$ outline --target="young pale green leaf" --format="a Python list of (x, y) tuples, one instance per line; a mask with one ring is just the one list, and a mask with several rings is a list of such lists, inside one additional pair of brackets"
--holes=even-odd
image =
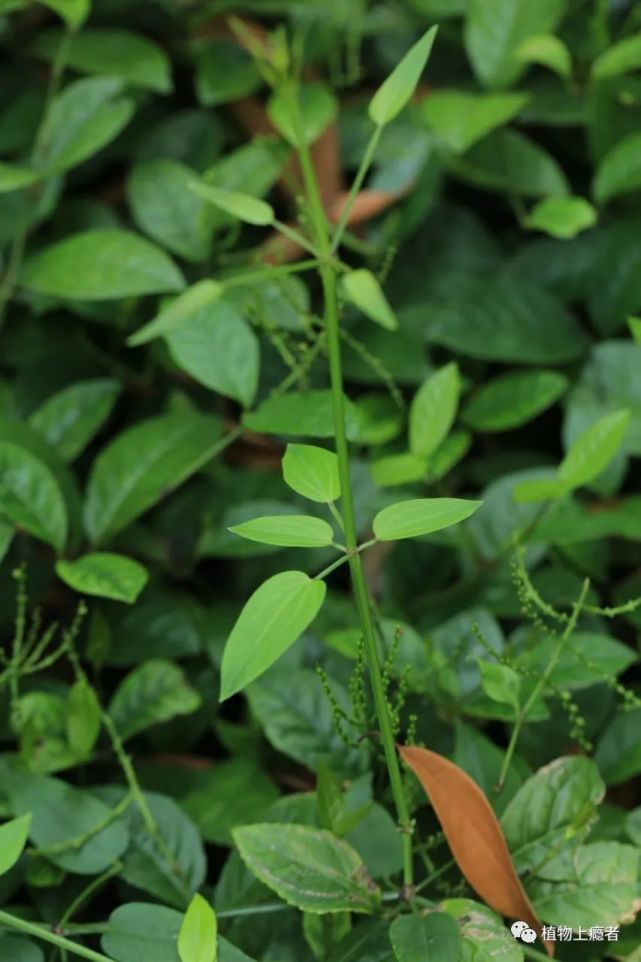
[(390, 487), (415, 483), (424, 479), (428, 471), (426, 459), (410, 452), (401, 452), (382, 457), (371, 462), (370, 469), (374, 481), (381, 487)]
[(101, 706), (94, 690), (87, 680), (81, 679), (72, 686), (66, 699), (65, 712), (65, 723), (66, 733), (69, 745), (78, 760), (88, 758), (99, 736), (102, 722), (101, 715)]
[(604, 470), (620, 449), (630, 422), (631, 412), (627, 410), (620, 410), (601, 418), (584, 431), (573, 444), (558, 468), (558, 479), (572, 489), (585, 485), (598, 476)]
[(633, 338), (637, 343), (641, 345), (641, 318), (633, 317), (632, 316), (628, 318), (628, 325), (631, 334)]
[(275, 217), (273, 208), (265, 201), (240, 192), (212, 186), (195, 180), (191, 185), (191, 189), (206, 201), (243, 222), (258, 226), (267, 226), (273, 224)]
[(551, 34), (544, 34), (527, 37), (516, 50), (516, 58), (526, 63), (533, 63), (542, 65), (547, 67), (556, 73), (562, 78), (567, 79), (572, 76), (572, 60), (570, 52), (562, 40)]
[(459, 523), (474, 514), (483, 503), (479, 501), (443, 498), (409, 500), (396, 503), (385, 508), (376, 515), (373, 522), (374, 533), (379, 540), (388, 541), (417, 537), (435, 532)]
[[(251, 430), (263, 433), (299, 437), (332, 438), (334, 434), (333, 400), (331, 390), (311, 390), (303, 392), (293, 392), (272, 395), (260, 404), (255, 411), (244, 413), (243, 424)], [(350, 398), (344, 397), (348, 440), (358, 436), (359, 424), (358, 411)]]
[(391, 122), (406, 106), (414, 94), (428, 61), (438, 29), (435, 25), (426, 32), (420, 40), (408, 51), (400, 62), (379, 88), (369, 104), (369, 115), (374, 124), (381, 127)]
[(144, 344), (159, 336), (164, 336), (179, 328), (188, 322), (194, 314), (198, 313), (212, 302), (220, 297), (224, 290), (222, 285), (212, 280), (203, 280), (196, 283), (180, 294), (165, 307), (161, 309), (154, 319), (142, 327), (127, 339), (127, 344), (132, 347)]
[(301, 444), (289, 444), (282, 461), (283, 478), (290, 488), (310, 500), (320, 503), (332, 503), (340, 497), (340, 482), (338, 460), (335, 453), (316, 446)]
[(367, 913), (375, 912), (380, 903), (380, 889), (372, 881), (359, 855), (350, 845), (326, 831), (301, 825), (283, 824), (258, 824), (238, 828), (232, 833), (243, 861), (256, 877), (288, 903), (304, 911), (321, 914), (345, 911)]
[(334, 120), (338, 111), (338, 104), (336, 98), (330, 89), (322, 84), (313, 83), (303, 85), (298, 92), (277, 92), (270, 98), (267, 108), (270, 119), (278, 131), (289, 144), (296, 147), (297, 143), (297, 130), (292, 118), (290, 96), (298, 96), (298, 106), (303, 137), (306, 144), (313, 144)]
[(376, 277), (368, 269), (358, 269), (345, 274), (342, 279), (342, 289), (345, 297), (368, 317), (388, 330), (395, 330), (399, 327), (397, 320)]
[(457, 364), (451, 363), (432, 374), (419, 389), (411, 403), (409, 421), (409, 445), (411, 453), (425, 459), (429, 458), (445, 439), (448, 434), (456, 416), (460, 391), (460, 380)]
[(41, 294), (72, 300), (110, 300), (153, 293), (174, 293), (185, 287), (183, 275), (169, 257), (158, 247), (134, 233), (117, 229), (96, 229), (71, 235), (44, 249), (27, 261), (21, 277), (21, 285), (28, 290)]
[(483, 689), (490, 699), (503, 704), (507, 704), (514, 708), (515, 712), (518, 711), (520, 703), (521, 677), (515, 670), (506, 665), (480, 659), (478, 661)]
[(530, 212), (527, 218), (527, 225), (530, 229), (539, 230), (553, 237), (565, 240), (571, 239), (580, 233), (592, 227), (596, 224), (598, 217), (596, 210), (586, 199), (578, 197), (549, 197), (540, 201)]
[[(171, 67), (169, 59), (161, 47), (155, 44), (146, 37), (124, 30), (100, 28), (83, 29), (75, 35), (66, 55), (66, 61), (70, 67), (84, 73), (105, 75), (122, 79), (129, 85), (161, 93), (171, 92)], [(37, 33), (32, 49), (35, 53), (53, 63), (60, 46), (64, 41), (64, 33), (57, 29)]]
[(194, 713), (200, 706), (201, 699), (198, 693), (189, 685), (180, 669), (169, 662), (161, 660), (150, 660), (131, 671), (118, 686), (109, 707), (109, 713), (122, 739), (125, 740), (152, 726), (168, 721), (178, 716)]
[(70, 28), (77, 28), (82, 25), (90, 13), (91, 5), (90, 0), (40, 0), (41, 3), (49, 8), (59, 15), (67, 24)]
[(189, 477), (212, 458), (220, 442), (221, 426), (217, 419), (192, 412), (169, 414), (141, 422), (116, 436), (97, 457), (90, 472), (85, 507), (85, 525), (92, 543), (98, 543), (106, 541)]
[(535, 478), (520, 482), (513, 489), (514, 500), (518, 503), (525, 503), (550, 499), (555, 500), (569, 493), (572, 489), (572, 485), (563, 481), (556, 476), (545, 478)]
[(220, 700), (224, 701), (244, 688), (267, 670), (298, 638), (309, 627), (321, 608), (326, 592), (326, 586), (323, 581), (310, 579), (305, 573), (298, 571), (286, 571), (272, 576), (255, 591), (244, 606), (228, 639), (223, 657)]
[(78, 382), (69, 385), (47, 399), (29, 418), (31, 425), (44, 436), (64, 461), (71, 461), (81, 452), (102, 426), (109, 416), (121, 391), (121, 385), (118, 381), (104, 378)]
[(481, 94), (459, 91), (444, 90), (431, 93), (421, 107), (421, 114), (427, 126), (438, 134), (445, 144), (457, 154), (463, 154), (492, 131), (504, 125), (522, 110), (530, 100), (530, 95), (526, 93), (507, 93)]
[(453, 917), (439, 910), (423, 915), (414, 913), (396, 918), (390, 927), (390, 939), (397, 962), (451, 962), (459, 958), (460, 944), (459, 927)]
[(593, 186), (594, 196), (598, 202), (604, 203), (614, 197), (638, 191), (641, 187), (641, 133), (636, 132), (628, 135), (618, 142), (606, 155), (601, 162), (596, 173)]
[(217, 921), (215, 912), (209, 903), (200, 895), (196, 894), (190, 904), (183, 920), (178, 938), (178, 952), (181, 962), (217, 962), (218, 957), (217, 946)]
[(199, 102), (206, 108), (248, 97), (261, 87), (262, 79), (255, 60), (244, 47), (226, 38), (213, 38), (195, 51), (195, 88)]
[(641, 65), (641, 34), (637, 33), (609, 46), (594, 62), (592, 68), (592, 77), (597, 80), (615, 77), (638, 69)]
[(332, 529), (326, 521), (314, 517), (301, 515), (263, 516), (229, 528), (231, 532), (249, 540), (261, 543), (287, 547), (325, 547), (331, 545), (334, 537)]
[(31, 814), (26, 814), (4, 824), (0, 826), (0, 877), (8, 872), (15, 864), (21, 856), (27, 841), (31, 824)]
[(482, 385), (470, 399), (462, 411), (462, 418), (466, 424), (477, 431), (488, 432), (498, 432), (508, 430), (529, 422), (551, 406), (568, 390), (569, 382), (566, 376), (555, 371), (545, 370), (537, 370), (502, 375)]
[(71, 561), (59, 560), (56, 565), (56, 572), (63, 581), (77, 592), (96, 597), (103, 597), (131, 604), (136, 600), (148, 581), (148, 573), (142, 565), (127, 557), (112, 553), (92, 553)]
[(20, 526), (37, 538), (53, 546), (58, 552), (62, 552), (67, 538), (68, 526), (67, 507), (58, 480), (48, 465), (19, 444), (7, 441), (0, 441), (0, 513), (15, 524)]
[(255, 333), (234, 304), (222, 298), (218, 298), (211, 301), (181, 324), (166, 335), (168, 347), (176, 364), (205, 386), (237, 401), (247, 409), (254, 400), (258, 386), (260, 359), (260, 346)]
[(0, 162), (0, 194), (8, 193), (17, 190), (30, 186), (38, 180), (41, 175), (37, 172), (25, 168)]

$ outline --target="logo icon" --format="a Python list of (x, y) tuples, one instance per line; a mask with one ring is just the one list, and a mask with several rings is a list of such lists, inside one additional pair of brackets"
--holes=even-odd
[(516, 921), (511, 927), (511, 931), (514, 938), (530, 944), (535, 943), (537, 936), (535, 930), (529, 927), (527, 923), (522, 921)]

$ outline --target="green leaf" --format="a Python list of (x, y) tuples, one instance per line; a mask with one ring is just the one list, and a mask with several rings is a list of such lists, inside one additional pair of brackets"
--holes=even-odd
[(320, 610), (326, 593), (326, 584), (321, 580), (312, 580), (305, 573), (297, 571), (285, 571), (270, 577), (252, 595), (244, 606), (228, 639), (223, 656), (220, 700), (224, 701), (241, 690), (267, 670), (297, 639), (310, 625)]
[[(550, 676), (550, 684), (558, 688), (578, 689), (590, 686), (606, 679), (614, 679), (629, 667), (636, 660), (635, 655), (628, 646), (617, 641), (606, 634), (589, 632), (577, 631), (568, 640)], [(517, 664), (538, 676), (549, 663), (557, 643), (555, 638), (537, 638), (534, 646), (519, 654)], [(545, 533), (537, 530), (537, 539), (545, 540)]]
[(596, 80), (602, 80), (630, 72), (637, 69), (641, 66), (641, 34), (635, 34), (609, 46), (595, 61), (592, 66), (592, 77)]
[(472, 515), (480, 507), (482, 502), (447, 498), (409, 500), (396, 503), (385, 508), (376, 515), (373, 522), (374, 533), (379, 540), (390, 541), (426, 535), (459, 523)]
[(44, 954), (41, 948), (33, 942), (21, 936), (14, 936), (7, 934), (2, 934), (0, 937), (0, 958), (9, 959), (13, 962), (44, 962), (45, 958)]
[(579, 197), (549, 197), (542, 200), (532, 209), (527, 217), (527, 225), (530, 229), (539, 230), (551, 236), (561, 239), (567, 240), (592, 227), (596, 224), (598, 218), (597, 213), (592, 205), (584, 199)]
[(544, 197), (550, 195), (565, 195), (569, 193), (569, 186), (565, 175), (554, 156), (519, 131), (508, 127), (494, 131), (477, 143), (464, 156), (450, 156), (447, 160), (448, 166), (454, 175), (480, 188), (502, 193), (509, 192), (526, 197)]
[(600, 163), (594, 179), (593, 190), (595, 198), (599, 203), (604, 203), (614, 197), (634, 192), (641, 189), (641, 133), (633, 133), (625, 137), (610, 150)]
[(88, 534), (94, 544), (107, 540), (156, 503), (167, 493), (179, 485), (210, 460), (214, 454), (220, 441), (220, 423), (216, 419), (192, 412), (166, 415), (142, 422), (118, 435), (96, 458), (89, 477), (85, 510), (85, 522)]
[(558, 479), (571, 490), (586, 484), (600, 475), (617, 453), (622, 445), (630, 420), (630, 410), (620, 410), (599, 419), (580, 435), (571, 447), (558, 468)]
[(427, 98), (421, 108), (421, 113), (428, 127), (436, 132), (449, 148), (456, 153), (462, 154), (492, 131), (504, 125), (521, 111), (531, 99), (528, 93), (513, 93), (479, 94), (460, 91), (436, 91)]
[(369, 104), (369, 117), (379, 127), (389, 124), (404, 108), (413, 96), (429, 58), (438, 28), (433, 26), (406, 54), (379, 88)]
[(316, 446), (300, 444), (288, 444), (282, 462), (283, 478), (290, 488), (310, 500), (320, 503), (332, 503), (340, 497), (340, 481), (338, 459), (335, 453)]
[(31, 822), (31, 815), (27, 814), (1, 825), (0, 826), (0, 876), (6, 874), (16, 863), (22, 854), (28, 839)]
[[(119, 78), (128, 85), (167, 94), (172, 88), (170, 61), (163, 50), (146, 37), (126, 30), (86, 28), (75, 35), (66, 53), (66, 62), (68, 66), (84, 73), (106, 75)], [(61, 30), (49, 30), (37, 34), (32, 50), (52, 63), (65, 36)]]
[(114, 820), (109, 807), (88, 793), (55, 778), (14, 770), (3, 773), (3, 788), (16, 814), (32, 813), (30, 840), (55, 864), (72, 873), (82, 875), (98, 875), (110, 867), (122, 854), (128, 845), (128, 835), (122, 820)]
[(121, 391), (121, 386), (118, 381), (104, 378), (77, 382), (69, 385), (47, 399), (29, 418), (31, 425), (43, 435), (51, 446), (56, 448), (61, 458), (66, 461), (72, 461), (77, 457), (100, 429), (109, 416)]
[(72, 686), (66, 699), (65, 712), (66, 733), (70, 747), (78, 759), (88, 759), (100, 734), (101, 722), (101, 707), (94, 689), (86, 680), (79, 680)]
[(554, 32), (565, 11), (566, 0), (541, 0), (534, 4), (529, 0), (470, 0), (465, 36), (467, 51), (477, 76), (485, 86), (493, 88), (509, 86), (521, 76), (527, 66), (519, 57), (518, 52), (522, 44), (531, 37)]
[(166, 335), (168, 347), (176, 364), (205, 386), (238, 401), (245, 407), (249, 407), (255, 398), (258, 382), (260, 359), (258, 339), (239, 311), (231, 302), (221, 298), (213, 300)]
[(134, 560), (121, 555), (110, 553), (95, 553), (85, 555), (73, 561), (57, 561), (56, 572), (63, 581), (77, 592), (92, 596), (108, 598), (130, 604), (134, 602), (148, 581), (148, 574), (144, 567)]
[(212, 186), (194, 180), (190, 185), (191, 190), (204, 200), (235, 218), (247, 223), (258, 226), (270, 226), (274, 221), (275, 215), (272, 207), (264, 201), (246, 194), (235, 191)]
[(459, 962), (519, 962), (523, 962), (523, 952), (519, 944), (505, 927), (502, 919), (484, 905), (468, 898), (444, 899), (439, 908), (453, 917), (458, 923), (461, 940)]
[(641, 719), (641, 709), (637, 708), (630, 710), (620, 710), (604, 731), (598, 743), (595, 755), (595, 760), (607, 785), (616, 785), (630, 780), (641, 772), (641, 745), (638, 738), (639, 726)]
[(110, 703), (109, 714), (122, 739), (127, 740), (145, 729), (170, 720), (178, 716), (193, 713), (201, 706), (200, 696), (187, 682), (181, 670), (169, 662), (158, 660), (150, 660), (131, 671), (119, 685)]
[(261, 86), (261, 77), (256, 64), (248, 52), (236, 43), (223, 39), (216, 39), (205, 44), (196, 54), (196, 92), (200, 103), (208, 107), (248, 97)]
[(605, 788), (593, 761), (583, 757), (576, 756), (559, 758), (547, 765), (526, 781), (513, 798), (504, 813), (501, 822), (503, 830), (518, 871), (523, 872), (534, 869), (547, 859), (552, 851), (577, 844), (586, 836), (596, 815), (597, 807), (604, 797)]
[(117, 229), (97, 229), (74, 234), (46, 248), (27, 261), (21, 279), (22, 287), (37, 293), (72, 300), (109, 300), (153, 293), (177, 292), (184, 287), (184, 279), (177, 267), (165, 253), (150, 242), (131, 232)]
[(217, 962), (218, 955), (217, 948), (217, 921), (215, 912), (208, 902), (200, 895), (196, 894), (191, 902), (183, 920), (178, 938), (178, 953), (182, 962)]
[(161, 309), (154, 319), (146, 324), (127, 339), (128, 345), (132, 347), (144, 344), (159, 336), (164, 336), (186, 324), (194, 315), (199, 313), (212, 302), (220, 298), (224, 289), (222, 285), (212, 280), (202, 280), (189, 287), (166, 306)]
[(59, 15), (70, 27), (76, 28), (82, 25), (88, 16), (91, 8), (90, 0), (40, 0), (41, 3), (49, 8)]
[(389, 487), (415, 483), (424, 479), (427, 473), (427, 464), (424, 458), (410, 452), (403, 452), (396, 454), (388, 455), (373, 461), (370, 465), (370, 472), (376, 484), (381, 487)]
[(330, 525), (322, 519), (303, 515), (261, 517), (229, 528), (231, 532), (252, 541), (286, 547), (325, 547), (331, 545), (334, 539), (334, 534)]
[(629, 317), (628, 320), (628, 325), (631, 334), (633, 338), (637, 344), (641, 345), (641, 318)]
[(380, 891), (370, 878), (359, 856), (351, 846), (326, 831), (300, 825), (282, 824), (257, 824), (236, 829), (233, 834), (242, 859), (256, 877), (285, 901), (304, 911), (321, 914), (345, 911), (368, 913), (375, 912), (380, 902)]
[(268, 100), (267, 109), (269, 118), (277, 130), (290, 145), (296, 147), (298, 141), (296, 128), (292, 116), (291, 97), (297, 98), (304, 144), (313, 144), (335, 119), (338, 111), (338, 104), (335, 96), (327, 86), (317, 83), (307, 83), (295, 91), (288, 89), (278, 91)]
[(534, 63), (548, 67), (562, 78), (569, 79), (572, 74), (572, 57), (566, 45), (557, 37), (551, 34), (542, 34), (529, 37), (520, 44), (516, 51), (516, 57), (526, 63)]
[(0, 162), (0, 194), (7, 193), (28, 187), (35, 183), (40, 177), (39, 173), (25, 168)]
[(348, 301), (353, 304), (369, 318), (388, 330), (395, 330), (399, 327), (397, 320), (376, 277), (369, 270), (361, 269), (348, 272), (342, 278), (342, 290)]
[(479, 659), (479, 666), (481, 674), (482, 685), (485, 692), (493, 701), (509, 705), (518, 713), (521, 697), (521, 686), (522, 678), (515, 670), (506, 665), (485, 660)]
[(457, 364), (450, 363), (432, 374), (419, 389), (411, 403), (409, 419), (409, 445), (411, 453), (425, 459), (429, 458), (446, 438), (449, 433), (456, 416), (460, 391), (460, 380)]
[(569, 312), (551, 294), (528, 283), (505, 277), (471, 280), (464, 284), (460, 293), (453, 293), (445, 304), (431, 306), (426, 331), (428, 340), (466, 356), (487, 360), (533, 366), (541, 364), (565, 363), (581, 357), (589, 345), (585, 333)]
[(197, 173), (182, 162), (166, 158), (157, 158), (135, 165), (127, 181), (127, 197), (136, 225), (157, 242), (178, 256), (194, 263), (200, 263), (207, 258), (211, 245), (211, 226), (208, 222), (207, 204), (190, 187)]
[(530, 894), (538, 914), (552, 924), (588, 928), (594, 924), (594, 919), (599, 918), (599, 926), (620, 925), (634, 917), (638, 904), (639, 851), (635, 847), (611, 841), (599, 841), (578, 848), (570, 857), (560, 856), (548, 863), (546, 875), (551, 881), (535, 880), (530, 887)]
[(460, 937), (457, 923), (450, 915), (439, 911), (424, 915), (414, 914), (401, 916), (394, 920), (390, 928), (390, 938), (397, 962), (451, 962), (459, 957), (460, 945)]
[(134, 101), (127, 99), (113, 99), (121, 92), (122, 82), (116, 78), (98, 77), (78, 80), (68, 85), (53, 102), (49, 122), (47, 144), (42, 160), (42, 167), (50, 174), (60, 173), (78, 165), (99, 151), (118, 136), (131, 119), (135, 109)]
[(472, 396), (462, 411), (462, 418), (466, 424), (478, 431), (487, 432), (496, 432), (508, 430), (526, 424), (551, 406), (567, 391), (569, 384), (567, 377), (555, 371), (539, 370), (530, 372), (517, 372), (504, 375), (487, 382)]
[(51, 545), (59, 552), (63, 552), (68, 532), (68, 519), (64, 496), (57, 479), (47, 464), (19, 444), (0, 440), (0, 510), (4, 516), (37, 538)]
[[(279, 395), (273, 395), (261, 403), (256, 410), (243, 415), (243, 423), (248, 429), (262, 433), (299, 437), (334, 438), (334, 421), (332, 393), (328, 390), (310, 390), (305, 392), (291, 392)], [(346, 425), (348, 438), (352, 439), (358, 435), (359, 423), (358, 410), (349, 399), (345, 398)]]

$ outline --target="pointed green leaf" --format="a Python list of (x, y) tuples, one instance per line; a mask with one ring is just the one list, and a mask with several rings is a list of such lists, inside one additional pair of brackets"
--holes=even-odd
[(370, 469), (373, 478), (378, 486), (387, 487), (415, 483), (424, 479), (427, 473), (427, 464), (425, 458), (410, 452), (402, 452), (382, 457), (371, 462)]
[(190, 320), (192, 316), (221, 296), (224, 290), (222, 285), (212, 280), (203, 280), (196, 283), (177, 296), (169, 305), (161, 309), (154, 319), (142, 327), (127, 339), (127, 344), (132, 347), (144, 344), (159, 336), (168, 334), (177, 329)]
[(153, 293), (172, 293), (184, 288), (184, 278), (172, 260), (158, 247), (134, 233), (117, 229), (97, 229), (71, 235), (44, 249), (29, 260), (25, 266), (21, 279), (22, 286), (37, 293), (72, 300), (109, 300)]
[(547, 67), (563, 78), (570, 78), (572, 73), (572, 58), (567, 46), (557, 37), (551, 34), (532, 35), (523, 41), (516, 51), (517, 59), (530, 63), (540, 64)]
[(474, 514), (483, 503), (478, 501), (443, 498), (409, 500), (390, 505), (377, 514), (373, 522), (374, 533), (379, 540), (390, 541), (427, 535), (459, 523)]
[(310, 579), (305, 573), (298, 571), (286, 571), (273, 576), (263, 583), (252, 595), (244, 606), (228, 639), (223, 657), (220, 701), (225, 700), (241, 690), (267, 670), (298, 638), (309, 626), (320, 610), (326, 593), (326, 586), (323, 581)]
[(505, 431), (529, 422), (551, 406), (566, 392), (570, 383), (566, 376), (555, 371), (537, 370), (502, 375), (484, 384), (472, 396), (463, 410), (462, 417), (466, 424), (478, 431), (487, 432)]
[(110, 415), (121, 389), (121, 384), (117, 380), (96, 378), (91, 380), (78, 382), (69, 385), (47, 399), (29, 418), (31, 425), (40, 432), (65, 461), (71, 461), (80, 453), (99, 430)]
[(217, 948), (217, 919), (213, 908), (201, 895), (196, 894), (190, 904), (183, 920), (178, 938), (178, 952), (181, 962), (217, 962), (218, 955)]
[(415, 913), (398, 917), (390, 926), (390, 938), (397, 962), (451, 962), (459, 958), (460, 942), (459, 928), (456, 922), (451, 916), (436, 910), (426, 915)]
[(482, 94), (459, 91), (442, 90), (432, 93), (421, 106), (421, 114), (429, 128), (435, 131), (448, 147), (458, 154), (462, 154), (492, 131), (504, 125), (524, 108), (530, 100), (530, 95), (526, 93), (508, 93)]
[(91, 8), (90, 0), (40, 0), (41, 3), (49, 8), (59, 15), (70, 27), (76, 28), (82, 25), (88, 16)]
[(30, 186), (39, 179), (40, 174), (25, 168), (7, 164), (0, 162), (0, 194), (8, 193), (17, 190)]
[(68, 522), (66, 505), (62, 491), (56, 478), (47, 464), (21, 445), (3, 440), (0, 444), (0, 514), (36, 537), (53, 546), (58, 552), (62, 552), (67, 538)]
[(457, 364), (451, 363), (432, 374), (417, 392), (410, 407), (409, 428), (409, 444), (411, 453), (426, 459), (437, 449), (447, 436), (455, 419), (460, 391), (460, 380)]
[(520, 704), (520, 694), (522, 678), (515, 670), (506, 665), (484, 660), (478, 660), (482, 685), (486, 694), (494, 701), (512, 706), (517, 712)]
[(325, 520), (303, 515), (262, 516), (244, 523), (228, 528), (231, 532), (249, 540), (261, 543), (289, 547), (325, 547), (332, 544), (334, 535), (331, 527)]
[(373, 913), (380, 903), (380, 889), (371, 880), (359, 855), (350, 845), (326, 831), (301, 825), (283, 824), (259, 824), (237, 828), (232, 834), (243, 860), (255, 876), (287, 902), (304, 911), (320, 914), (348, 911), (366, 913)]
[(395, 330), (399, 327), (397, 320), (376, 277), (369, 270), (359, 269), (348, 273), (342, 277), (342, 286), (343, 292), (347, 299), (372, 320), (389, 330)]
[(20, 857), (28, 839), (31, 822), (31, 814), (26, 814), (0, 826), (0, 876), (4, 875), (13, 867)]
[(572, 486), (556, 477), (549, 478), (537, 478), (521, 482), (514, 487), (513, 493), (514, 500), (518, 503), (525, 503), (550, 499), (556, 500), (568, 493)]
[(636, 132), (628, 135), (621, 140), (608, 152), (599, 165), (594, 181), (594, 196), (598, 202), (603, 203), (614, 197), (638, 191), (641, 187), (641, 133)]
[(282, 461), (283, 477), (290, 488), (310, 500), (320, 503), (332, 503), (340, 497), (340, 482), (338, 460), (336, 454), (321, 447), (301, 444), (289, 444)]
[(599, 80), (618, 76), (637, 69), (641, 66), (641, 34), (637, 33), (622, 40), (610, 46), (597, 58), (592, 67), (592, 77)]
[(182, 671), (172, 663), (158, 659), (147, 661), (130, 672), (118, 686), (109, 706), (109, 714), (121, 737), (125, 740), (152, 726), (168, 721), (178, 716), (194, 713), (201, 705), (200, 695), (189, 685)]
[(147, 570), (137, 562), (127, 557), (112, 553), (92, 553), (79, 558), (74, 561), (59, 561), (56, 565), (56, 572), (63, 581), (77, 592), (93, 596), (107, 598), (132, 604), (148, 582)]
[(417, 87), (429, 58), (438, 28), (436, 26), (428, 30), (420, 40), (410, 49), (374, 95), (369, 106), (369, 118), (378, 126), (384, 126), (394, 119), (409, 102)]
[(641, 318), (633, 317), (632, 316), (628, 318), (628, 324), (631, 334), (633, 338), (637, 343), (641, 345)]
[(598, 218), (597, 212), (588, 201), (580, 197), (549, 197), (540, 201), (531, 211), (527, 218), (526, 223), (528, 228), (541, 231), (553, 237), (561, 239), (570, 239), (595, 225)]
[(599, 475), (604, 470), (620, 449), (630, 421), (631, 414), (630, 410), (620, 410), (599, 419), (578, 437), (560, 464), (558, 471), (558, 479), (573, 489), (588, 483)]
[(303, 137), (306, 144), (313, 144), (334, 120), (337, 114), (338, 108), (336, 97), (327, 86), (317, 83), (308, 83), (301, 86), (297, 91), (277, 92), (270, 98), (267, 108), (269, 117), (278, 131), (289, 144), (295, 147), (297, 143), (296, 129), (292, 119), (291, 96), (297, 96), (298, 100)]
[(209, 203), (240, 220), (253, 225), (266, 226), (273, 224), (275, 217), (274, 210), (267, 202), (240, 192), (215, 187), (195, 180), (190, 186), (193, 191)]
[[(251, 430), (261, 433), (300, 437), (329, 438), (334, 437), (334, 423), (333, 398), (330, 390), (311, 390), (303, 392), (291, 392), (269, 396), (254, 411), (243, 414), (243, 424)], [(347, 435), (350, 440), (358, 436), (359, 424), (358, 410), (349, 398), (344, 397)]]

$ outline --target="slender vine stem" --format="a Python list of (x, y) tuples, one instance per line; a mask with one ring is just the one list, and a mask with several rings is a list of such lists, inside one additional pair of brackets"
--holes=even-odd
[(377, 125), (369, 141), (350, 191), (342, 210), (339, 220), (332, 236), (330, 249), (332, 254), (336, 253), (346, 228), (352, 208), (366, 176), (370, 168), (379, 143), (383, 128)]
[(78, 944), (46, 928), (0, 910), (0, 925), (12, 930), (21, 932), (48, 943), (62, 950), (91, 962), (114, 962), (107, 956)]
[(386, 696), (371, 610), (370, 600), (358, 547), (353, 495), (351, 483), (349, 446), (347, 439), (341, 353), (341, 345), (335, 270), (332, 263), (333, 255), (327, 221), (308, 146), (302, 135), (298, 99), (294, 92), (291, 108), (297, 130), (298, 151), (309, 207), (311, 220), (321, 260), (319, 269), (324, 297), (324, 319), (326, 331), (334, 423), (335, 440), (341, 486), (341, 502), (351, 577), (364, 643), (373, 697), (390, 784), (402, 836), (404, 885), (409, 894), (413, 888), (412, 824), (404, 789), (400, 765), (396, 749), (391, 718)]
[(548, 682), (556, 666), (568, 639), (575, 629), (580, 614), (584, 608), (584, 604), (589, 588), (589, 579), (584, 580), (578, 600), (574, 603), (572, 612), (546, 667), (521, 710), (519, 711), (503, 761), (496, 790), (500, 791), (503, 787), (519, 738), (523, 723), (527, 718), (530, 711)]

